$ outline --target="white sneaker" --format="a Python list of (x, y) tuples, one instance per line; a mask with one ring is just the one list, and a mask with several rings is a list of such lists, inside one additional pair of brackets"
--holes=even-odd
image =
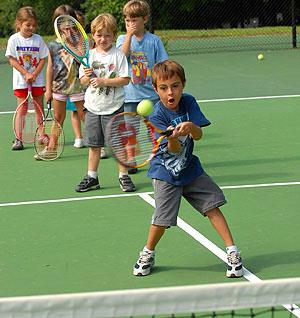
[(85, 144), (84, 139), (75, 139), (74, 146), (76, 148), (81, 148), (85, 147)]
[(150, 274), (151, 270), (155, 263), (155, 252), (150, 253), (150, 252), (145, 251), (141, 251), (139, 255), (139, 257), (133, 269), (133, 275), (138, 276), (145, 276), (149, 274)]
[(37, 152), (34, 156), (34, 159), (38, 161), (45, 160), (53, 160), (57, 158), (57, 151), (55, 149), (51, 150), (49, 150), (45, 148), (41, 151), (40, 156)]
[(240, 256), (239, 252), (232, 252), (228, 254), (227, 255), (227, 269), (226, 276), (230, 278), (235, 278), (242, 277), (244, 273), (242, 263), (242, 259)]

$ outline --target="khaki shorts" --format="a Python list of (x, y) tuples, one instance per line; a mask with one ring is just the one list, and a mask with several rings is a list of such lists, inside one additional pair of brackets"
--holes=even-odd
[(190, 183), (184, 186), (176, 186), (161, 180), (153, 179), (154, 193), (156, 207), (152, 219), (152, 224), (169, 227), (177, 225), (177, 218), (182, 196), (199, 212), (205, 217), (206, 212), (214, 208), (219, 207), (225, 204), (226, 200), (223, 192), (215, 182), (204, 172), (201, 176), (198, 177)]

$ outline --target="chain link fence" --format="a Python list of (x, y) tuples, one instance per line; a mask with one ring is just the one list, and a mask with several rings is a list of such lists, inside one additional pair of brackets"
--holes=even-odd
[[(161, 36), (170, 55), (175, 54), (198, 53), (241, 50), (271, 50), (292, 48), (297, 46), (297, 38), (296, 25), (299, 19), (300, 5), (299, 1), (293, 0), (223, 0), (195, 1), (191, 0), (181, 1), (161, 1), (149, 0), (152, 7), (152, 18), (150, 28), (156, 33)], [(165, 12), (169, 12), (168, 19), (165, 18)]]
[[(163, 40), (169, 55), (196, 53), (218, 52), (240, 50), (271, 50), (297, 48), (297, 33), (296, 26), (300, 16), (300, 0), (181, 0), (148, 0), (151, 7), (151, 17), (148, 26), (151, 32), (158, 34)], [(7, 62), (4, 56), (7, 39), (0, 39), (0, 64)], [(49, 34), (53, 34), (53, 28), (51, 22), (41, 26), (41, 30), (49, 30)], [(124, 32), (124, 20), (119, 18), (120, 32)], [(119, 6), (118, 13), (111, 12), (117, 17), (121, 16)], [(46, 21), (51, 20), (51, 15), (46, 11), (47, 17)], [(45, 37), (46, 43), (50, 37)]]

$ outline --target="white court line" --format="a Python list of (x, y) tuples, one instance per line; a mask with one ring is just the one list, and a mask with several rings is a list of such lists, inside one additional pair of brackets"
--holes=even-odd
[(259, 96), (249, 97), (231, 98), (212, 99), (204, 100), (197, 100), (198, 103), (202, 103), (217, 102), (236, 101), (255, 100), (273, 99), (290, 98), (295, 98), (300, 97), (300, 95), (294, 94), (296, 95), (287, 95), (269, 96)]
[[(27, 205), (41, 204), (56, 203), (66, 202), (81, 201), (92, 200), (99, 199), (103, 199), (118, 198), (132, 196), (138, 196), (138, 193), (129, 193), (131, 194), (126, 194), (106, 195), (100, 196), (80, 197), (76, 197), (61, 199), (40, 200), (30, 201), (11, 202), (5, 203), (0, 203), (0, 207), (12, 206)], [(149, 192), (150, 194), (154, 192)]]
[[(0, 207), (41, 204), (54, 203), (68, 202), (101, 199), (105, 199), (127, 197), (131, 197), (138, 196), (154, 207), (154, 199), (149, 195), (154, 193), (152, 192), (147, 192), (143, 193), (136, 193), (124, 194), (108, 195), (98, 196), (69, 198), (61, 199), (45, 200), (27, 201), (19, 202), (1, 203)], [(212, 242), (205, 237), (180, 218), (178, 218), (178, 226), (187, 233), (209, 250), (223, 261), (226, 263), (226, 253)], [(236, 185), (234, 186), (222, 186), (221, 189), (236, 189), (253, 188), (268, 187), (289, 186), (300, 185), (300, 182), (296, 181), (294, 182), (283, 182), (259, 184)], [(245, 274), (244, 276), (248, 281), (253, 282), (257, 282), (262, 280), (256, 276), (244, 267)], [(296, 305), (292, 305), (283, 305), (286, 309), (290, 311), (291, 306), (294, 308), (293, 313), (296, 316), (300, 318), (300, 308)]]
[[(75, 197), (60, 199), (39, 200), (27, 201), (14, 202), (0, 203), (0, 207), (14, 206), (29, 205), (39, 204), (58, 203), (64, 202), (81, 201), (89, 200), (102, 199), (119, 198), (133, 196), (138, 196), (141, 194), (153, 194), (153, 190), (149, 192), (141, 193), (130, 193), (124, 194), (106, 195), (99, 196), (81, 197)], [(233, 185), (235, 186), (221, 186), (221, 189), (236, 189), (251, 188), (270, 187), (287, 186), (300, 185), (300, 181), (296, 181), (294, 182), (283, 182), (259, 184)]]
[[(224, 251), (212, 242), (179, 217), (177, 217), (177, 226), (180, 228), (197, 241), (206, 248), (223, 261), (227, 264), (227, 256), (225, 251)], [(251, 282), (258, 282), (262, 280), (244, 267), (244, 278)], [(281, 305), (296, 316), (300, 318), (300, 308), (295, 304), (290, 305), (286, 304)], [(154, 207), (155, 207), (155, 200), (148, 194), (140, 194), (139, 196), (145, 201)], [(293, 310), (290, 309), (293, 308)]]
[(289, 186), (296, 185), (300, 185), (300, 182), (296, 181), (297, 182), (280, 182), (274, 183), (256, 184), (243, 185), (229, 186), (222, 186), (221, 189), (234, 189), (251, 188), (269, 187), (284, 186)]
[[(248, 97), (230, 98), (211, 99), (205, 100), (197, 100), (198, 103), (220, 102), (233, 101), (255, 100), (273, 99), (290, 98), (295, 98), (300, 97), (300, 95), (294, 94), (296, 95), (291, 95), (265, 96), (258, 96)], [(8, 114), (12, 114), (16, 111), (2, 111), (1, 113), (0, 111), (0, 115)]]

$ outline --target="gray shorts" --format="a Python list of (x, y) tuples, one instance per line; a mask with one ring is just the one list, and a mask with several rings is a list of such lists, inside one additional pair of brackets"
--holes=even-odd
[(123, 107), (121, 107), (121, 108), (112, 114), (106, 115), (97, 115), (88, 111), (86, 111), (85, 118), (85, 142), (88, 147), (104, 147), (106, 143), (106, 128), (108, 123), (112, 117), (121, 112), (123, 112)]
[(181, 197), (183, 197), (198, 211), (205, 217), (206, 212), (214, 208), (219, 207), (225, 204), (226, 200), (223, 192), (215, 182), (204, 172), (201, 176), (198, 177), (190, 183), (184, 186), (176, 186), (161, 180), (153, 179), (154, 193), (156, 207), (152, 219), (152, 224), (169, 227), (177, 225), (177, 218), (181, 201)]

